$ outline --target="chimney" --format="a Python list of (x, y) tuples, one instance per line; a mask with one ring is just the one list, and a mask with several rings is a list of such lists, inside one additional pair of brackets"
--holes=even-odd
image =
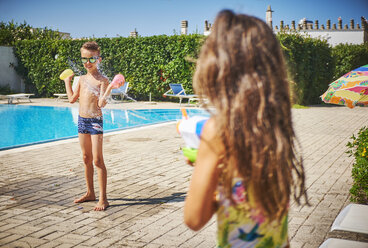
[(138, 32), (136, 31), (136, 27), (135, 30), (131, 32), (130, 33), (130, 37), (134, 37), (134, 38), (138, 37)]
[(331, 29), (331, 21), (329, 20), (327, 20), (326, 29), (329, 29), (327, 30)]
[(292, 29), (295, 30), (295, 20), (293, 20), (291, 24), (292, 25)]
[(272, 12), (274, 12), (271, 8), (271, 7), (269, 4), (266, 11), (266, 22), (269, 26), (272, 30), (273, 29), (272, 18)]
[(342, 28), (342, 20), (340, 16), (338, 19), (338, 29), (341, 30)]
[(210, 34), (211, 30), (211, 24), (207, 21), (209, 20), (205, 20), (204, 35), (206, 35), (206, 36)]
[(304, 18), (303, 23), (303, 30), (306, 30), (307, 28), (307, 22), (306, 18)]
[(183, 35), (187, 35), (188, 26), (188, 22), (187, 20), (183, 20), (182, 22), (181, 20), (181, 34)]
[(362, 16), (361, 19), (361, 27), (363, 30), (367, 30), (368, 28), (368, 24), (366, 19)]

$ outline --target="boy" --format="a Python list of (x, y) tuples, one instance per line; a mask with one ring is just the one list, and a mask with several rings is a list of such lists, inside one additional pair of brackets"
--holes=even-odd
[(94, 209), (96, 211), (104, 211), (109, 205), (106, 194), (107, 178), (107, 173), (103, 157), (103, 117), (101, 109), (106, 105), (106, 98), (110, 93), (113, 85), (109, 85), (109, 80), (98, 71), (97, 64), (101, 62), (100, 52), (100, 48), (96, 42), (85, 42), (81, 48), (81, 60), (88, 73), (80, 77), (79, 82), (74, 92), (71, 86), (72, 75), (64, 80), (69, 102), (74, 103), (79, 98), (78, 134), (84, 161), (87, 190), (86, 194), (79, 198), (74, 200), (75, 203), (81, 203), (87, 201), (92, 201), (96, 200), (93, 183), (93, 173), (94, 175), (93, 163), (96, 165), (100, 192), (99, 200)]

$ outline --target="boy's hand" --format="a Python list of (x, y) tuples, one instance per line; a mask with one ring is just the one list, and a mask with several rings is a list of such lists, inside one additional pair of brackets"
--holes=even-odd
[(116, 82), (112, 82), (109, 86), (111, 86), (112, 89), (116, 89), (121, 87), (123, 84), (123, 83)]
[(111, 91), (111, 89), (115, 89), (114, 85), (110, 83), (107, 87), (106, 90), (107, 91)]
[(122, 74), (119, 74), (115, 75), (115, 76), (112, 81), (111, 84), (114, 89), (120, 88), (121, 86), (125, 84), (125, 78)]
[(65, 79), (64, 81), (68, 83), (70, 83), (71, 82), (73, 77), (74, 77), (74, 72), (72, 75), (66, 78)]

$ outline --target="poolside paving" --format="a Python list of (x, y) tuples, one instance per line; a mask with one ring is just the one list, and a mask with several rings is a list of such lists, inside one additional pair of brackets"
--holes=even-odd
[[(93, 212), (94, 202), (74, 204), (72, 199), (84, 193), (85, 186), (83, 165), (78, 140), (74, 139), (3, 151), (0, 152), (0, 247), (207, 247), (215, 247), (216, 221), (214, 217), (199, 233), (189, 230), (183, 223), (183, 211), (184, 201), (192, 170), (184, 161), (181, 152), (184, 142), (176, 132), (174, 123), (159, 125), (106, 134), (104, 138), (104, 157), (108, 172), (108, 196), (111, 206), (104, 212)], [(364, 126), (368, 125), (367, 109), (363, 108), (350, 109), (342, 107), (313, 107), (306, 109), (293, 109), (293, 120), (296, 133), (301, 145), (306, 172), (308, 193), (312, 206), (298, 206), (292, 201), (289, 222), (289, 234), (292, 247), (318, 247), (326, 238), (331, 237), (329, 230), (333, 221), (341, 209), (349, 203), (349, 190), (352, 183), (351, 170), (353, 159), (345, 153), (350, 136)], [(142, 103), (125, 103), (121, 104), (108, 104), (112, 108), (179, 108), (178, 104), (170, 103), (146, 104)], [(32, 99), (33, 103), (20, 103), (22, 104), (70, 106), (68, 103), (51, 99)], [(97, 177), (95, 176), (96, 193), (98, 194)]]

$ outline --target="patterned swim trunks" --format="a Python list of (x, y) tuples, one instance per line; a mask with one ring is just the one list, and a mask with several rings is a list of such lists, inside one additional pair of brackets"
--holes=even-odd
[(94, 135), (99, 134), (103, 134), (103, 119), (101, 115), (101, 117), (91, 118), (85, 118), (78, 116), (78, 133), (85, 134), (89, 134)]

